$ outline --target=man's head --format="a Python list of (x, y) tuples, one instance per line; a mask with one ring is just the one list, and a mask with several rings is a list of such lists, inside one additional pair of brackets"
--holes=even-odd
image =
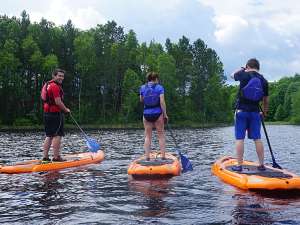
[(253, 69), (258, 70), (260, 69), (260, 65), (258, 60), (256, 58), (252, 58), (248, 60), (246, 65), (246, 69)]
[(60, 84), (62, 83), (64, 79), (65, 71), (61, 69), (58, 68), (54, 70), (52, 74), (52, 77), (54, 81)]

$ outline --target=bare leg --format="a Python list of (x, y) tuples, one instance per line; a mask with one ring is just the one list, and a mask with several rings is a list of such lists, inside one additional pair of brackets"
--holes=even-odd
[(144, 133), (145, 137), (144, 147), (146, 158), (149, 159), (150, 157), (150, 153), (152, 137), (152, 131), (153, 123), (149, 122), (144, 119), (143, 120), (145, 131), (145, 135)]
[(45, 158), (49, 158), (49, 150), (51, 146), (52, 141), (52, 137), (46, 137), (44, 141), (43, 148), (43, 157)]
[(257, 154), (258, 156), (259, 161), (259, 165), (263, 165), (264, 163), (264, 149), (261, 139), (256, 139), (258, 140), (254, 140)]
[(53, 158), (58, 159), (60, 157), (60, 153), (61, 139), (63, 137), (59, 136), (54, 136), (56, 137), (53, 137), (52, 145), (53, 149)]
[(157, 131), (159, 143), (161, 153), (161, 157), (164, 158), (165, 158), (165, 147), (166, 143), (165, 138), (164, 123), (164, 119), (162, 114), (156, 122), (155, 121), (155, 126)]
[(236, 140), (236, 150), (238, 165), (242, 165), (243, 161), (244, 147), (244, 140)]

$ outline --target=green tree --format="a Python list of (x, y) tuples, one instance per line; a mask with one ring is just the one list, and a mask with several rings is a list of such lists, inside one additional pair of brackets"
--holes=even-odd
[[(286, 77), (281, 79), (277, 82), (270, 83), (269, 88), (269, 96), (270, 94), (269, 101), (269, 109), (268, 116), (267, 118), (271, 120), (277, 120), (273, 117), (275, 117), (275, 115), (278, 105), (280, 105), (284, 106), (284, 101), (287, 89), (292, 79)], [(284, 111), (284, 115), (281, 115), (285, 118), (289, 115), (286, 113), (288, 112)]]
[(0, 50), (0, 81), (1, 107), (0, 111), (1, 115), (1, 119), (4, 124), (12, 124), (15, 119), (19, 114), (20, 109), (18, 104), (16, 104), (18, 98), (22, 92), (21, 80), (19, 75), (18, 70), (20, 63), (18, 59), (15, 54), (15, 49), (17, 49), (17, 45), (15, 41), (9, 39), (6, 40), (2, 50)]
[(284, 107), (285, 113), (287, 118), (290, 119), (292, 115), (292, 95), (298, 91), (299, 89), (300, 91), (300, 81), (298, 82), (291, 82), (288, 87), (285, 94), (284, 99)]
[(75, 83), (77, 96), (77, 100), (79, 120), (88, 121), (94, 119), (89, 117), (89, 112), (93, 112), (93, 105), (96, 99), (93, 95), (94, 93), (95, 95), (96, 83), (93, 76), (96, 68), (96, 55), (94, 49), (94, 39), (91, 33), (87, 32), (78, 36), (74, 41), (74, 52), (76, 60), (75, 68), (78, 72), (75, 79)]
[(127, 57), (126, 56), (127, 62), (126, 60), (127, 67), (132, 69), (133, 70), (137, 73), (141, 72), (140, 71), (140, 68), (138, 62), (138, 49), (139, 47), (138, 40), (137, 40), (135, 32), (132, 30), (130, 30), (126, 36), (125, 39), (125, 46)]
[[(167, 39), (164, 48), (161, 44), (154, 41), (140, 44), (134, 31), (130, 29), (126, 34), (123, 27), (118, 26), (113, 20), (84, 31), (77, 29), (70, 20), (64, 25), (58, 26), (44, 18), (38, 23), (31, 23), (29, 15), (24, 10), (20, 18), (0, 16), (0, 95), (1, 101), (0, 118), (4, 124), (13, 124), (15, 119), (19, 120), (37, 117), (41, 119), (40, 92), (43, 83), (51, 78), (51, 73), (55, 67), (59, 67), (67, 71), (63, 85), (65, 93), (65, 101), (75, 115), (79, 115), (79, 121), (83, 123), (111, 123), (115, 121), (138, 121), (142, 113), (138, 105), (138, 97), (137, 90), (145, 78), (146, 73), (150, 71), (158, 71), (166, 92), (165, 96), (169, 114), (171, 119), (177, 122), (186, 120), (216, 122), (228, 121), (228, 117), (232, 102), (228, 100), (233, 98), (235, 89), (224, 84), (223, 65), (215, 51), (207, 46), (205, 42), (200, 39), (191, 44), (188, 38), (184, 36), (174, 43)], [(290, 85), (300, 81), (300, 76), (295, 74), (295, 77), (282, 79), (274, 84), (270, 90), (272, 106), (269, 107), (274, 116), (277, 103), (290, 106), (289, 113), (294, 100), (290, 98), (295, 91)], [(292, 91), (285, 91), (289, 87)]]
[(218, 75), (214, 75), (209, 78), (204, 94), (204, 106), (205, 104), (204, 113), (204, 117), (205, 121), (212, 122), (219, 122), (230, 121), (231, 112), (230, 107), (230, 92), (224, 87), (220, 76)]
[(139, 77), (133, 70), (129, 69), (128, 69), (125, 74), (122, 86), (123, 91), (122, 98), (122, 112), (124, 116), (125, 120), (125, 122), (132, 121), (137, 121), (140, 117), (141, 119), (141, 111), (139, 106), (141, 105), (140, 101), (139, 100), (139, 89), (142, 83), (139, 78)]
[(177, 79), (176, 78), (176, 70), (175, 61), (173, 57), (165, 53), (160, 55), (159, 56), (157, 60), (158, 62), (158, 71), (161, 83), (164, 87), (165, 91), (165, 99), (167, 107), (167, 111), (168, 115), (171, 119), (175, 121), (179, 119), (182, 115), (180, 115), (180, 113), (183, 109), (181, 108), (183, 107), (178, 104), (174, 104), (174, 102), (178, 102), (179, 97), (178, 90), (179, 83)]
[(292, 99), (292, 121), (298, 124), (300, 124), (300, 90), (297, 91), (297, 92), (293, 94)]
[(192, 114), (191, 109), (192, 102), (188, 100), (190, 81), (191, 83), (191, 76), (193, 69), (192, 60), (193, 62), (193, 56), (191, 50), (191, 46), (189, 42), (189, 39), (184, 36), (176, 43), (171, 43), (170, 39), (166, 39), (166, 44), (167, 53), (173, 57), (175, 61), (176, 73), (175, 77), (178, 82), (178, 91), (179, 97), (177, 100), (178, 104), (183, 108), (178, 112), (181, 112), (180, 120), (188, 120), (193, 117), (190, 115)]
[(220, 60), (215, 51), (207, 47), (207, 45), (200, 38), (194, 42), (192, 46), (193, 62), (193, 72), (191, 77), (191, 81), (190, 96), (194, 106), (194, 109), (197, 113), (197, 120), (202, 120), (206, 118), (205, 111), (204, 95), (205, 90), (213, 92), (215, 90), (205, 89), (211, 76), (219, 76), (219, 78), (222, 82), (224, 79), (223, 70), (223, 66)]
[(285, 111), (282, 105), (280, 104), (277, 108), (276, 112), (274, 116), (274, 119), (278, 121), (283, 121), (285, 118)]

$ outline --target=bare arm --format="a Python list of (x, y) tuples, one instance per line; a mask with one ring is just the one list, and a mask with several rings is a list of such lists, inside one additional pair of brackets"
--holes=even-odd
[(144, 102), (144, 98), (141, 94), (140, 96), (140, 102), (143, 103)]
[(165, 97), (164, 99), (164, 94), (161, 94), (160, 97), (160, 104), (163, 114), (164, 118), (168, 119), (166, 108)]
[(263, 108), (264, 116), (266, 116), (268, 112), (269, 106), (269, 97), (268, 96), (264, 96), (263, 99), (262, 104), (263, 102)]
[(63, 111), (67, 113), (71, 112), (69, 111), (71, 110), (67, 108), (62, 101), (60, 97), (56, 98), (55, 99), (55, 104)]

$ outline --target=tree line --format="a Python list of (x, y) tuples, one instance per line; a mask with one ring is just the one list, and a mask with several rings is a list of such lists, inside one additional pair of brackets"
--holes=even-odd
[[(165, 88), (166, 94), (167, 111), (171, 121), (184, 123), (188, 121), (203, 123), (222, 123), (231, 122), (233, 118), (233, 107), (237, 88), (225, 84), (223, 65), (215, 50), (211, 49), (200, 38), (191, 43), (185, 35), (176, 42), (166, 39), (165, 45), (152, 41), (148, 43), (139, 43), (134, 30), (126, 31), (113, 20), (84, 31), (77, 29), (70, 20), (65, 25), (59, 26), (43, 18), (39, 23), (31, 22), (28, 14), (23, 10), (20, 18), (4, 16), (0, 16), (0, 124), (15, 125), (42, 123), (42, 103), (40, 99), (40, 91), (44, 83), (51, 78), (51, 72), (58, 67), (67, 71), (63, 85), (66, 105), (71, 109), (81, 123), (92, 124), (104, 124), (137, 122), (141, 120), (142, 114), (142, 106), (139, 102), (139, 87), (144, 83), (147, 72), (156, 70), (160, 75), (160, 81)], [(299, 74), (292, 78), (285, 78), (271, 85), (271, 98), (269, 120), (288, 120), (299, 121), (299, 90)]]
[(276, 82), (273, 82), (270, 86), (270, 107), (268, 119), (272, 121), (290, 121), (297, 124), (300, 124), (300, 75), (298, 73), (292, 77), (285, 77)]

